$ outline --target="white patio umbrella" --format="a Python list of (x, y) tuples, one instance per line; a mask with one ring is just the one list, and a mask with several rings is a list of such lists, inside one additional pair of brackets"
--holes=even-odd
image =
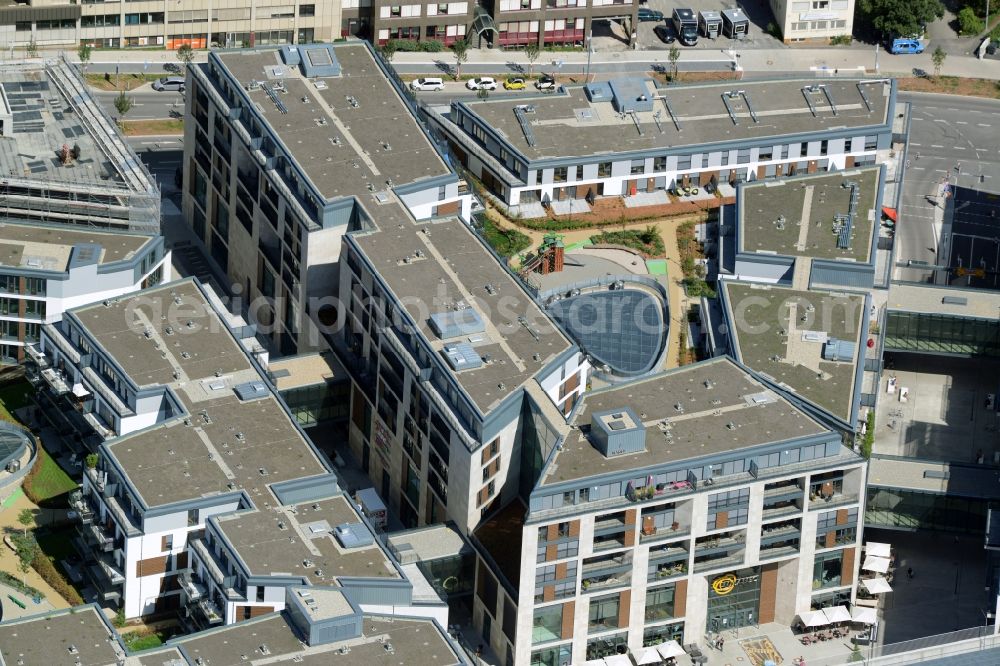
[(810, 611), (808, 612), (800, 613), (799, 617), (803, 625), (810, 628), (824, 626), (830, 623), (823, 611)]
[(661, 662), (662, 658), (655, 647), (644, 647), (633, 650), (632, 655), (636, 665), (641, 666), (651, 664), (657, 664)]
[(862, 579), (861, 583), (866, 588), (869, 593), (874, 594), (889, 592), (892, 592), (892, 588), (886, 579), (881, 576), (876, 576), (869, 579)]
[(866, 607), (856, 606), (852, 609), (851, 618), (853, 622), (868, 624), (874, 624), (877, 620), (877, 613), (875, 609)]
[(669, 640), (657, 645), (656, 648), (660, 655), (664, 659), (680, 656), (685, 654), (684, 650), (676, 640)]
[(604, 663), (607, 666), (633, 666), (631, 659), (627, 655), (615, 654), (604, 658)]
[(822, 609), (822, 611), (830, 624), (851, 621), (851, 615), (849, 611), (845, 606), (840, 605)]
[(890, 544), (877, 542), (868, 542), (865, 546), (865, 551), (868, 556), (883, 557), (888, 558), (891, 554), (891, 548)]
[(871, 556), (867, 556), (862, 566), (862, 570), (883, 574), (887, 573), (890, 565), (889, 558)]

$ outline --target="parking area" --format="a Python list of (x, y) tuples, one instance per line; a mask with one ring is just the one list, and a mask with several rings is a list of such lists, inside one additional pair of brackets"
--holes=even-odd
[[(723, 10), (736, 7), (740, 8), (750, 21), (749, 35), (742, 39), (734, 40), (721, 35), (715, 39), (710, 39), (700, 36), (697, 45), (690, 47), (674, 42), (682, 51), (721, 51), (728, 52), (731, 47), (737, 50), (764, 48), (780, 48), (784, 44), (765, 32), (767, 25), (775, 19), (766, 0), (745, 0), (738, 3), (724, 0), (648, 0), (642, 6), (663, 13), (669, 34), (674, 32), (669, 22), (675, 8), (690, 8), (697, 17), (698, 11), (709, 10), (719, 12)], [(638, 48), (646, 50), (667, 50), (671, 47), (656, 32), (656, 26), (664, 26), (664, 22), (640, 22), (638, 29)], [(601, 48), (595, 38), (595, 49)]]
[[(1000, 415), (997, 411), (996, 397), (1000, 384), (1000, 361), (983, 358), (968, 359), (903, 353), (887, 353), (876, 418), (875, 453), (940, 461), (975, 462), (981, 454), (983, 461), (993, 464), (1000, 459), (1000, 443), (997, 436)], [(896, 389), (891, 395), (886, 392), (887, 380), (896, 378)], [(905, 400), (899, 399), (906, 388)]]

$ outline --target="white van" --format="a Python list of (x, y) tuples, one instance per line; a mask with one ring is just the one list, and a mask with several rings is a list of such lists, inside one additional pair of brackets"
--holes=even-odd
[(439, 77), (422, 77), (411, 82), (410, 86), (413, 91), (438, 91), (443, 90), (443, 79)]

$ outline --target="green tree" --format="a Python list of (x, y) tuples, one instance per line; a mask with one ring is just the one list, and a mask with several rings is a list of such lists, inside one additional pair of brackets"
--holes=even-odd
[(15, 535), (10, 538), (15, 548), (15, 553), (18, 559), (18, 568), (22, 573), (22, 583), (26, 586), (26, 574), (30, 569), (34, 560), (38, 553), (38, 546), (34, 538), (28, 535)]
[(975, 11), (971, 6), (967, 6), (960, 10), (957, 16), (960, 34), (965, 35), (975, 35), (982, 31), (985, 26), (984, 21), (977, 16)]
[(935, 76), (940, 76), (940, 71), (948, 54), (938, 45), (932, 54), (932, 60), (935, 71)]
[(119, 115), (119, 124), (121, 125), (124, 118), (133, 106), (133, 102), (132, 98), (126, 96), (123, 90), (115, 99), (114, 104), (115, 108)]
[(456, 64), (456, 80), (461, 77), (461, 65), (468, 60), (468, 45), (464, 39), (460, 39), (451, 46), (453, 51)]
[(681, 55), (681, 51), (676, 45), (672, 45), (669, 50), (668, 54), (668, 58), (671, 68), (671, 81), (675, 81), (678, 74), (678, 61)]
[(194, 51), (190, 44), (184, 43), (177, 50), (177, 58), (186, 66), (190, 65), (195, 56)]
[(96, 469), (99, 459), (99, 455), (96, 453), (91, 453), (86, 456), (85, 461), (86, 467), (89, 469)]
[(920, 32), (921, 26), (944, 16), (944, 6), (941, 0), (860, 0), (858, 7), (867, 18), (872, 27), (886, 36), (907, 36)]
[(37, 44), (34, 38), (32, 38), (26, 47), (26, 55), (30, 58), (34, 58), (38, 57), (39, 53), (39, 49)]
[(398, 49), (398, 46), (395, 40), (387, 40), (385, 44), (380, 47), (379, 50), (386, 62), (390, 63)]
[(24, 536), (27, 536), (27, 530), (34, 522), (34, 518), (31, 509), (25, 508), (19, 512), (17, 519), (22, 526)]
[(92, 53), (92, 47), (86, 43), (81, 43), (77, 52), (78, 58), (84, 71), (85, 71), (90, 61)]
[(534, 63), (538, 58), (540, 54), (540, 49), (537, 42), (530, 42), (525, 45), (524, 54), (529, 63), (529, 77), (532, 76)]

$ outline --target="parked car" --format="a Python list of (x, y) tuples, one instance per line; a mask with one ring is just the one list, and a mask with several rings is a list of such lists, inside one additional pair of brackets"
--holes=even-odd
[(557, 86), (556, 82), (553, 76), (544, 73), (535, 83), (536, 88), (541, 91), (553, 91)]
[(919, 40), (904, 38), (894, 39), (890, 47), (891, 54), (919, 54), (924, 52), (925, 48), (925, 44)]
[(410, 86), (413, 91), (438, 91), (443, 90), (443, 79), (439, 77), (421, 77), (411, 82)]
[(664, 14), (659, 11), (650, 9), (646, 7), (640, 7), (638, 10), (637, 17), (640, 22), (660, 21), (664, 21)]
[(184, 77), (163, 77), (153, 82), (152, 89), (156, 91), (173, 91), (184, 92), (185, 88), (185, 81)]
[(497, 83), (495, 79), (491, 77), (477, 77), (467, 81), (466, 86), (469, 90), (495, 90), (497, 87)]
[(675, 37), (670, 29), (664, 24), (654, 27), (654, 32), (661, 41), (666, 44), (671, 44), (675, 42)]
[(523, 90), (527, 87), (523, 78), (518, 77), (516, 78), (510, 78), (506, 79), (503, 85), (504, 89), (509, 90)]

